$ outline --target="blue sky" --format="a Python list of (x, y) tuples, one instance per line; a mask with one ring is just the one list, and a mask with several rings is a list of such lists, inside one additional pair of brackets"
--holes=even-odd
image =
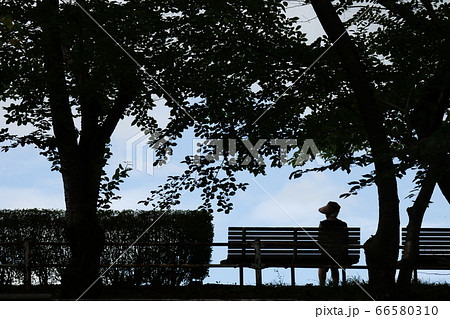
[[(292, 167), (287, 166), (280, 169), (269, 169), (267, 175), (256, 177), (257, 184), (247, 172), (238, 175), (239, 180), (248, 182), (249, 186), (246, 192), (239, 192), (233, 200), (234, 210), (229, 215), (214, 213), (215, 242), (227, 242), (227, 227), (232, 226), (297, 226), (296, 222), (303, 226), (316, 226), (324, 216), (316, 211), (330, 200), (338, 201), (342, 207), (340, 217), (351, 226), (360, 226), (362, 231), (362, 243), (376, 232), (378, 210), (376, 188), (373, 186), (362, 190), (359, 195), (340, 200), (339, 195), (349, 190), (348, 182), (359, 179), (361, 175), (369, 172), (370, 168), (355, 168), (350, 175), (344, 172), (312, 173), (296, 180), (289, 180), (288, 176), (292, 171)], [(64, 202), (61, 177), (58, 173), (50, 171), (50, 163), (31, 147), (14, 149), (7, 153), (0, 153), (0, 208), (64, 208)], [(192, 134), (189, 130), (179, 142), (179, 146), (174, 151), (174, 155), (166, 165), (154, 171), (152, 175), (136, 170), (132, 171), (129, 177), (121, 187), (121, 200), (113, 203), (112, 209), (144, 209), (145, 207), (136, 203), (148, 196), (149, 192), (165, 181), (166, 176), (181, 173), (185, 168), (178, 163), (186, 155), (192, 154)], [(131, 119), (127, 118), (120, 123), (112, 139), (112, 148), (114, 155), (108, 168), (110, 172), (126, 160), (126, 142), (139, 134), (139, 129), (131, 126)], [(425, 216), (423, 226), (436, 227), (450, 227), (448, 204), (437, 188), (431, 205)], [(399, 181), (399, 197), (401, 201), (401, 225), (406, 227), (407, 221), (406, 208), (411, 205), (411, 200), (404, 199), (413, 187), (412, 181), (413, 173)], [(233, 284), (238, 282), (238, 269), (211, 269), (210, 276), (204, 282)], [(263, 271), (264, 283), (290, 283), (289, 271), (282, 269), (267, 269)], [(297, 269), (296, 275), (298, 284), (318, 284), (316, 270)], [(178, 209), (196, 209), (201, 200), (198, 192), (184, 194)], [(316, 19), (305, 24), (304, 30), (312, 40), (323, 33)], [(287, 12), (307, 21), (315, 16), (309, 8), (294, 8)], [(154, 114), (160, 121), (160, 125), (165, 125), (168, 110), (161, 106), (156, 109)], [(226, 258), (226, 249), (220, 248), (214, 250), (212, 263), (217, 263)], [(424, 280), (439, 281), (445, 280), (446, 276), (432, 276), (424, 273), (435, 273), (428, 270), (421, 275)], [(254, 284), (254, 270), (246, 270), (245, 283)], [(349, 276), (366, 279), (367, 271), (349, 271)], [(283, 206), (283, 210), (272, 200), (258, 184), (259, 184)], [(0, 126), (4, 126), (3, 112), (1, 113)], [(296, 223), (283, 211), (285, 210), (294, 218)], [(2, 102), (1, 106), (7, 105)]]

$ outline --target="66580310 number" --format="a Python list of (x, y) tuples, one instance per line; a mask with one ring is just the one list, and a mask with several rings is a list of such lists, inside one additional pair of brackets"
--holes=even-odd
[(414, 306), (399, 306), (393, 305), (391, 306), (377, 306), (375, 310), (376, 315), (394, 316), (398, 315), (405, 316), (419, 316), (423, 315), (428, 316), (436, 316), (439, 311), (437, 306), (422, 306), (418, 305)]

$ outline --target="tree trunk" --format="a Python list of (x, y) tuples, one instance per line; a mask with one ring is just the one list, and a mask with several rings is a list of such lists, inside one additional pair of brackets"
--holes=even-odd
[(362, 63), (356, 48), (334, 8), (330, 0), (312, 0), (313, 7), (329, 39), (333, 42), (345, 70), (347, 74), (357, 102), (357, 107), (365, 127), (374, 160), (376, 175), (375, 181), (377, 186), (379, 207), (379, 219), (377, 233), (365, 243), (366, 259), (369, 270), (369, 280), (375, 299), (391, 299), (395, 292), (395, 276), (399, 242), (399, 203), (396, 179), (386, 131), (383, 125), (382, 115), (378, 108), (374, 92), (366, 73), (366, 68)]
[[(81, 296), (88, 299), (97, 298), (99, 295), (102, 281), (99, 277), (100, 261), (104, 246), (104, 233), (100, 226), (97, 215), (97, 204), (102, 167), (98, 158), (104, 148), (100, 147), (96, 152), (97, 156), (93, 155), (76, 159), (62, 160), (62, 166), (61, 170), (63, 177), (66, 206), (65, 227), (65, 234), (70, 246), (71, 258), (62, 279), (63, 291), (63, 298), (70, 299), (77, 299)], [(79, 155), (85, 152), (78, 150)], [(92, 154), (90, 151), (85, 154)]]
[[(104, 163), (105, 141), (103, 136), (97, 132), (92, 131), (81, 136), (78, 143), (78, 133), (74, 124), (66, 84), (63, 56), (61, 46), (59, 7), (59, 0), (47, 0), (39, 4), (42, 18), (42, 43), (47, 73), (47, 82), (53, 129), (55, 136), (61, 165), (60, 169), (63, 179), (66, 207), (66, 234), (71, 250), (71, 258), (62, 279), (63, 289), (63, 298), (78, 299), (98, 277), (100, 258), (103, 248), (103, 233), (99, 225), (96, 215), (97, 204), (102, 167)], [(99, 295), (98, 285), (89, 290), (85, 297), (93, 298)]]
[(425, 212), (430, 202), (436, 183), (436, 179), (431, 175), (434, 173), (429, 171), (425, 179), (422, 184), (420, 191), (413, 205), (407, 209), (409, 220), (407, 228), (407, 233), (405, 241), (405, 246), (400, 264), (400, 270), (397, 283), (398, 293), (399, 296), (405, 296), (411, 282), (413, 270), (414, 270), (419, 251), (419, 236), (422, 223)]
[[(74, 123), (65, 74), (65, 64), (62, 51), (61, 26), (64, 22), (59, 13), (59, 0), (45, 0), (38, 4), (40, 21), (42, 29), (41, 45), (44, 51), (47, 83), (53, 129), (60, 162), (60, 169), (63, 179), (66, 208), (66, 236), (70, 246), (71, 254), (70, 263), (62, 277), (63, 291), (63, 298), (76, 299), (81, 298), (95, 298), (99, 296), (101, 282), (99, 278), (100, 260), (104, 244), (104, 235), (97, 217), (97, 204), (102, 173), (105, 162), (105, 146), (119, 121), (123, 118), (125, 110), (131, 102), (136, 91), (137, 75), (135, 66), (130, 62), (130, 67), (125, 68), (119, 80), (118, 94), (105, 119), (100, 122), (100, 112), (103, 106), (99, 101), (96, 83), (90, 79), (86, 67), (80, 68), (78, 76), (78, 100), (81, 111), (81, 129), (79, 133)], [(82, 66), (85, 60), (80, 60)]]
[[(364, 246), (369, 276), (369, 283), (372, 289), (373, 297), (379, 300), (389, 300), (393, 298), (395, 294), (395, 278), (399, 247), (399, 216), (397, 192), (397, 188), (392, 188), (392, 182), (388, 183), (383, 181), (377, 183), (379, 198), (379, 220), (376, 234), (364, 243)], [(386, 194), (390, 189), (394, 189), (392, 194)], [(395, 195), (395, 198), (389, 195)]]

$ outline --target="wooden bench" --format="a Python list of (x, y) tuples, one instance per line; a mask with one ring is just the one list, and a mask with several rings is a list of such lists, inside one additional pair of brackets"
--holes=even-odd
[[(295, 286), (295, 268), (318, 268), (336, 266), (336, 264), (323, 254), (317, 242), (319, 233), (319, 227), (229, 227), (228, 232), (228, 255), (226, 260), (221, 261), (221, 264), (230, 264), (238, 265), (240, 277), (240, 285), (243, 285), (243, 267), (255, 268), (256, 277), (256, 284), (261, 286), (262, 282), (261, 268), (276, 267), (291, 268), (291, 284)], [(345, 268), (358, 263), (360, 256), (360, 228), (354, 227), (348, 227), (348, 254), (341, 266)], [(343, 271), (343, 279), (345, 282), (345, 271)]]
[[(417, 280), (417, 269), (440, 270), (446, 270), (450, 269), (450, 228), (421, 228), (419, 239), (419, 256), (418, 256), (414, 271), (414, 280)], [(402, 228), (401, 237), (402, 246), (404, 247), (406, 243), (407, 228)]]

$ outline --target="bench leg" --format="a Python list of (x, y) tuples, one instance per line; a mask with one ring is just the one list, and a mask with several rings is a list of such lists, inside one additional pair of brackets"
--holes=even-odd
[(346, 283), (346, 271), (343, 267), (342, 269), (342, 285), (345, 285)]
[(291, 286), (295, 286), (295, 267), (291, 267)]
[(240, 286), (243, 286), (244, 284), (244, 276), (243, 267), (241, 267), (243, 266), (239, 267), (239, 278)]
[(262, 286), (262, 271), (261, 267), (257, 267), (255, 268), (256, 282), (256, 286)]
[(255, 266), (256, 282), (256, 286), (262, 286), (262, 272), (261, 253), (261, 246), (260, 239), (255, 239), (253, 245), (255, 249)]

